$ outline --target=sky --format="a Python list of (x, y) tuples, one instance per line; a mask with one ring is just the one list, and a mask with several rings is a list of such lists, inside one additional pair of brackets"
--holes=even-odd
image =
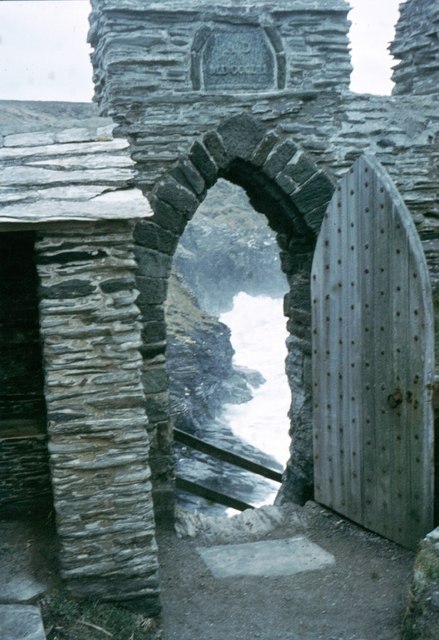
[[(0, 99), (40, 100), (91, 101), (93, 93), (91, 64), (89, 60), (90, 48), (86, 41), (90, 8), (88, 0), (0, 0)], [(394, 27), (398, 17), (398, 7), (401, 0), (349, 0), (352, 7), (350, 18), (352, 25), (350, 36), (354, 69), (351, 90), (362, 93), (390, 94), (392, 86), (390, 79), (392, 60), (387, 51), (388, 44), (393, 39)]]

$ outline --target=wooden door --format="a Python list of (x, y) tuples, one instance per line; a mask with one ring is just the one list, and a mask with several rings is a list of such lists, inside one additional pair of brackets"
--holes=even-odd
[(408, 211), (386, 172), (374, 158), (362, 156), (339, 183), (323, 222), (315, 253), (312, 274), (313, 338), (313, 399), (315, 490), (316, 500), (371, 530), (413, 549), (422, 537), (433, 528), (434, 480), (432, 394), (434, 371), (434, 346), (432, 300), (428, 272), (420, 240)]

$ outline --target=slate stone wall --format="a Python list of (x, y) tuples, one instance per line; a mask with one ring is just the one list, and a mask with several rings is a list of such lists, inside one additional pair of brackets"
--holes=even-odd
[(79, 596), (91, 595), (110, 600), (141, 598), (144, 609), (153, 614), (158, 610), (157, 560), (148, 458), (149, 442), (141, 375), (141, 326), (135, 283), (136, 264), (133, 251), (133, 223), (108, 221), (94, 224), (66, 224), (49, 231), (40, 232), (36, 244), (38, 274), (40, 279), (40, 318), (43, 343), (50, 460), (58, 532), (61, 544), (61, 570), (71, 590)]
[[(289, 0), (281, 5), (267, 1), (211, 3), (205, 0), (193, 4), (177, 0), (145, 5), (139, 0), (93, 0), (90, 35), (96, 84), (96, 98), (102, 112), (118, 122), (117, 135), (127, 137), (138, 171), (136, 182), (148, 197), (155, 213), (138, 238), (139, 289), (146, 288), (145, 304), (141, 303), (143, 318), (153, 335), (145, 338), (144, 367), (162, 365), (165, 332), (160, 305), (164, 299), (172, 254), (186, 223), (218, 176), (235, 182), (245, 188), (254, 207), (267, 215), (270, 225), (277, 231), (283, 266), (291, 287), (284, 304), (289, 328), (287, 371), (293, 393), (291, 457), (280, 499), (304, 500), (312, 488), (312, 475), (309, 275), (313, 246), (325, 205), (330, 198), (333, 185), (363, 151), (371, 152), (386, 167), (413, 215), (424, 245), (435, 292), (439, 290), (439, 204), (436, 193), (439, 180), (439, 116), (434, 95), (386, 97), (359, 95), (349, 93), (348, 4), (342, 0)], [(161, 401), (150, 406), (165, 434), (156, 451), (164, 486), (172, 487), (168, 452), (169, 434), (165, 378), (160, 374)], [(251, 76), (256, 65), (265, 65), (261, 83)], [(249, 59), (245, 44), (252, 39), (255, 51)], [(155, 386), (143, 375), (147, 397)], [(402, 48), (405, 41), (404, 30), (400, 31)]]
[(409, 0), (400, 5), (400, 18), (397, 24), (395, 39), (390, 48), (391, 54), (400, 62), (394, 67), (393, 79), (395, 83), (394, 95), (410, 94), (425, 94), (430, 95), (439, 93), (439, 67), (438, 63), (439, 45), (439, 3), (435, 0)]

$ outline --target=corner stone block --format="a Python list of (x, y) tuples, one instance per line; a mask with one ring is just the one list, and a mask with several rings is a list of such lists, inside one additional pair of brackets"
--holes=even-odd
[(297, 146), (290, 139), (282, 142), (272, 150), (263, 166), (263, 170), (269, 177), (273, 178), (284, 169), (286, 164), (290, 161), (297, 151)]
[(187, 219), (183, 216), (182, 212), (176, 210), (168, 204), (153, 194), (150, 196), (150, 203), (154, 212), (153, 221), (158, 225), (173, 233), (178, 235), (182, 234), (187, 223)]
[(171, 255), (174, 253), (179, 240), (179, 236), (172, 233), (151, 220), (141, 220), (136, 223), (134, 231), (134, 238), (136, 243), (148, 248), (152, 249)]
[(187, 157), (180, 159), (175, 168), (171, 170), (170, 174), (183, 186), (191, 190), (196, 194), (198, 198), (202, 198), (206, 191), (206, 183), (202, 176), (192, 163)]
[(219, 133), (229, 156), (250, 161), (256, 149), (266, 135), (266, 131), (264, 125), (248, 114), (240, 114), (229, 119), (218, 128)]
[(173, 177), (169, 175), (162, 181), (158, 185), (154, 191), (154, 193), (159, 199), (168, 204), (175, 210), (182, 213), (185, 218), (190, 219), (198, 208), (200, 202), (193, 192), (182, 185)]
[(138, 275), (140, 276), (159, 279), (168, 277), (170, 273), (172, 265), (172, 257), (167, 254), (161, 253), (157, 251), (136, 246), (135, 253), (138, 266)]
[(166, 300), (167, 294), (167, 280), (164, 278), (155, 278), (138, 275), (136, 278), (137, 289), (141, 292), (137, 300), (137, 305), (142, 313), (144, 305), (162, 304)]
[(165, 322), (155, 321), (150, 322), (145, 322), (141, 333), (143, 342), (144, 344), (160, 342), (166, 340), (166, 326)]
[(213, 159), (205, 147), (199, 141), (195, 141), (190, 150), (189, 155), (189, 159), (205, 180), (206, 186), (208, 188), (212, 187), (216, 182), (218, 177), (218, 168)]
[(335, 189), (334, 185), (325, 173), (319, 172), (300, 187), (291, 197), (293, 202), (298, 209), (305, 217), (309, 213), (320, 207), (326, 207), (331, 199)]
[(298, 184), (304, 183), (314, 176), (318, 171), (318, 167), (302, 152), (294, 155), (284, 168), (283, 173), (290, 177)]
[(276, 144), (280, 143), (280, 138), (276, 133), (271, 131), (265, 136), (256, 148), (252, 156), (251, 161), (253, 165), (258, 167), (262, 167)]
[(151, 424), (152, 423), (162, 423), (168, 420), (170, 411), (169, 398), (168, 391), (162, 393), (154, 394), (146, 396), (146, 413)]
[(228, 155), (223, 142), (219, 135), (215, 132), (209, 132), (203, 137), (203, 142), (206, 148), (214, 160), (217, 166), (221, 169), (225, 169), (228, 165), (230, 161), (230, 157)]
[(145, 368), (142, 374), (142, 380), (145, 394), (153, 394), (165, 392), (168, 388), (169, 381), (167, 372), (165, 366), (150, 367)]

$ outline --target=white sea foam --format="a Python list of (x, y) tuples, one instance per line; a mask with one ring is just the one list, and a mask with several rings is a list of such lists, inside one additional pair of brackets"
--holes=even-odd
[(288, 433), (289, 423), (287, 416), (291, 399), (291, 395), (285, 372), (286, 347), (285, 342), (287, 336), (286, 321), (282, 311), (282, 299), (275, 299), (265, 296), (252, 297), (242, 291), (234, 299), (234, 305), (232, 310), (221, 315), (220, 320), (229, 326), (232, 332), (231, 340), (235, 352), (234, 363), (258, 370), (266, 380), (265, 384), (255, 390), (253, 399), (241, 405), (225, 405), (224, 417), (236, 435), (270, 455), (284, 465), (288, 459), (289, 439)]

